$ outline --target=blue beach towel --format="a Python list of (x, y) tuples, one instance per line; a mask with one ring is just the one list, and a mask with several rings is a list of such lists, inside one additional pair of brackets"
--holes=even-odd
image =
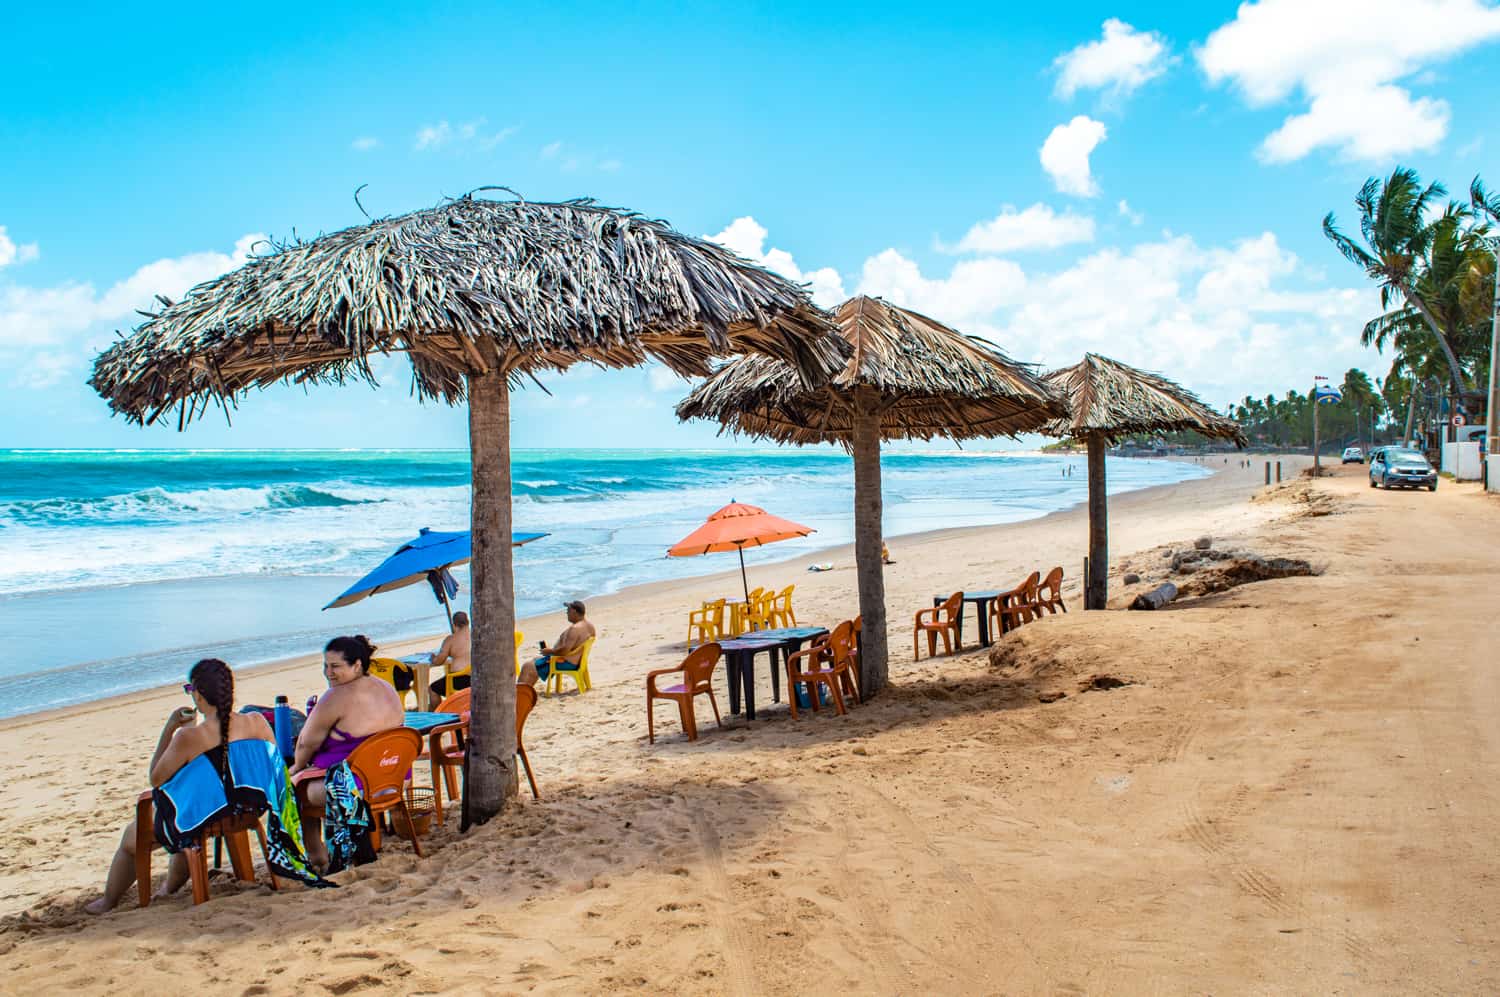
[(227, 816), (246, 814), (266, 814), (266, 860), (276, 874), (316, 887), (335, 887), (311, 870), (307, 863), (300, 820), (286, 766), (272, 742), (245, 738), (228, 744), (229, 775), (227, 780), (207, 755), (200, 755), (174, 774), (165, 784), (153, 790), (154, 830), (157, 841), (173, 854), (190, 845), (205, 825)]

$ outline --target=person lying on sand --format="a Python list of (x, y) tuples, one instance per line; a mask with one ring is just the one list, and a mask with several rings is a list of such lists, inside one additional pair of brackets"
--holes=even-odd
[(452, 690), (456, 691), (470, 687), (471, 649), (471, 634), (469, 616), (461, 611), (453, 615), (454, 630), (444, 640), (432, 658), (432, 666), (445, 665), (445, 674), (430, 684), (433, 703), (439, 703), (447, 694), (447, 676), (452, 676)]
[(583, 602), (577, 600), (565, 604), (569, 626), (561, 633), (554, 646), (541, 646), (541, 655), (531, 664), (523, 667), (519, 681), (534, 686), (539, 680), (547, 680), (555, 663), (581, 664), (584, 644), (596, 635), (595, 627), (585, 617), (586, 608)]
[[(261, 713), (235, 714), (233, 703), (234, 684), (231, 669), (223, 661), (209, 658), (195, 663), (183, 688), (194, 704), (174, 709), (166, 721), (148, 769), (151, 786), (158, 789), (198, 756), (206, 755), (227, 780), (228, 765), (225, 744), (241, 740), (257, 740), (275, 743), (272, 731)], [(109, 868), (103, 895), (84, 907), (90, 914), (101, 914), (113, 909), (136, 880), (135, 854), (137, 826), (133, 819), (125, 828)], [(162, 898), (180, 889), (189, 876), (186, 858), (180, 851), (171, 856), (166, 880), (155, 896)], [(195, 713), (203, 719), (194, 725)]]
[[(400, 727), (405, 719), (401, 699), (391, 685), (368, 673), (375, 648), (364, 635), (335, 637), (325, 646), (323, 671), (329, 688), (310, 713), (297, 741), (292, 775), (309, 768), (330, 769), (345, 760), (359, 744), (375, 733)], [(303, 826), (309, 859), (315, 868), (323, 869), (329, 860), (320, 822), (303, 815)], [(305, 783), (307, 807), (323, 809), (327, 800), (323, 778)]]

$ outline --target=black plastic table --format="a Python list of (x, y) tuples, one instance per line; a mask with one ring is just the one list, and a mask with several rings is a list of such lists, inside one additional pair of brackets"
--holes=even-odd
[[(998, 591), (963, 591), (963, 603), (973, 603), (977, 609), (979, 641), (981, 646), (990, 646), (991, 642), (989, 627), (989, 605), (1005, 593)], [(963, 610), (961, 605), (957, 621), (956, 633), (957, 643), (961, 649), (962, 640)], [(951, 592), (949, 596), (934, 596), (933, 601), (934, 608), (940, 606), (951, 597)]]
[(725, 655), (731, 713), (740, 713), (742, 699), (746, 720), (755, 720), (754, 665), (755, 655), (768, 651), (774, 701), (779, 702), (779, 667), (807, 641), (828, 635), (828, 628), (808, 626), (755, 631), (739, 637), (718, 642)]

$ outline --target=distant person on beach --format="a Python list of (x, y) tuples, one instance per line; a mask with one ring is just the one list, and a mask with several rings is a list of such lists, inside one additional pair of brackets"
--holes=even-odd
[[(226, 745), (234, 741), (257, 740), (274, 743), (273, 731), (260, 713), (235, 714), (233, 675), (228, 665), (217, 659), (202, 659), (193, 666), (184, 688), (194, 705), (175, 708), (166, 721), (147, 770), (152, 788), (161, 787), (185, 766), (205, 754), (228, 780)], [(84, 907), (90, 914), (102, 914), (114, 908), (136, 880), (135, 862), (137, 825), (133, 819), (126, 827), (109, 868), (103, 895)], [(184, 853), (172, 854), (165, 882), (156, 894), (159, 899), (179, 890), (190, 876)], [(195, 726), (195, 715), (203, 717)]]
[(891, 564), (895, 563), (891, 557), (888, 547), (884, 541), (882, 541), (882, 547), (881, 556), (883, 564)]
[(533, 686), (539, 681), (545, 681), (550, 675), (554, 662), (576, 665), (581, 664), (584, 644), (596, 635), (595, 627), (585, 618), (586, 608), (583, 602), (575, 600), (566, 604), (566, 611), (569, 625), (561, 634), (553, 646), (541, 646), (541, 655), (530, 665), (523, 667), (519, 681)]
[[(364, 635), (336, 637), (325, 646), (323, 671), (329, 688), (310, 713), (297, 742), (292, 775), (309, 768), (330, 769), (347, 759), (357, 746), (374, 734), (402, 726), (405, 717), (400, 695), (388, 683), (368, 673), (375, 648)], [(321, 869), (328, 861), (320, 822), (304, 817), (303, 825), (310, 862)], [(326, 799), (324, 780), (320, 778), (305, 783), (306, 801), (310, 808), (323, 809)]]
[(470, 620), (465, 612), (455, 612), (453, 619), (454, 631), (444, 639), (432, 659), (432, 666), (445, 665), (444, 676), (431, 683), (432, 703), (439, 703), (447, 694), (448, 676), (452, 676), (452, 690), (456, 691), (470, 687), (471, 651), (471, 639)]

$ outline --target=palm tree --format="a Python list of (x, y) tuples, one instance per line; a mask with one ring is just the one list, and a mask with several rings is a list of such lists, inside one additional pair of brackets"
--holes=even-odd
[(1363, 429), (1366, 421), (1361, 414), (1379, 404), (1380, 398), (1369, 378), (1362, 370), (1351, 368), (1345, 374), (1341, 388), (1344, 400), (1354, 411), (1356, 437), (1359, 445), (1364, 446)]
[(1423, 283), (1431, 266), (1429, 256), (1445, 225), (1458, 225), (1468, 208), (1452, 204), (1436, 222), (1428, 222), (1428, 213), (1437, 200), (1446, 195), (1446, 188), (1435, 182), (1423, 188), (1415, 170), (1399, 166), (1383, 184), (1377, 177), (1368, 179), (1354, 200), (1360, 214), (1360, 228), (1364, 238), (1363, 245), (1338, 230), (1331, 212), (1323, 219), (1323, 231), (1345, 257), (1362, 268), (1369, 277), (1380, 284), (1382, 305), (1389, 313), (1392, 301), (1398, 297), (1420, 315), (1443, 353), (1456, 394), (1461, 395), (1467, 388), (1463, 370), (1449, 338), (1459, 331), (1444, 324), (1426, 295), (1444, 286), (1443, 281)]

